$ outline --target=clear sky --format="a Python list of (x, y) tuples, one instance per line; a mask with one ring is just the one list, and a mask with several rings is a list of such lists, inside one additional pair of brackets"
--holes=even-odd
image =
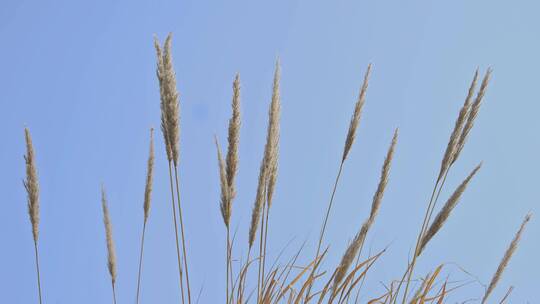
[[(480, 114), (465, 149), (448, 182), (445, 198), (480, 160), (485, 163), (442, 231), (436, 236), (420, 260), (417, 274), (424, 274), (443, 262), (451, 263), (445, 268), (454, 280), (472, 280), (458, 269), (462, 267), (486, 285), (526, 212), (538, 212), (539, 131), (537, 82), (540, 65), (540, 25), (538, 1), (315, 1), (311, 0), (243, 1), (43, 1), (3, 0), (0, 6), (0, 125), (3, 137), (0, 152), (0, 182), (3, 202), (0, 214), (0, 303), (37, 303), (33, 247), (24, 188), (24, 127), (28, 125), (34, 138), (41, 189), (40, 247), (44, 303), (108, 303), (111, 299), (99, 190), (102, 181), (108, 190), (118, 256), (118, 303), (134, 303), (139, 242), (142, 225), (142, 204), (150, 127), (159, 127), (159, 99), (152, 36), (174, 32), (173, 52), (181, 97), (181, 185), (194, 293), (203, 288), (200, 303), (218, 303), (224, 298), (224, 228), (219, 209), (219, 183), (213, 135), (217, 134), (225, 147), (226, 127), (230, 112), (231, 86), (235, 72), (240, 72), (242, 85), (242, 121), (238, 191), (233, 213), (233, 226), (237, 231), (235, 256), (246, 255), (247, 230), (263, 148), (274, 61), (279, 56), (282, 63), (282, 124), (280, 170), (269, 232), (270, 260), (292, 239), (286, 258), (308, 239), (307, 252), (311, 255), (338, 167), (349, 120), (366, 65), (373, 62), (372, 78), (357, 139), (346, 164), (327, 233), (327, 243), (332, 245), (326, 266), (333, 267), (367, 215), (384, 155), (396, 126), (401, 130), (389, 184), (380, 213), (367, 242), (374, 252), (390, 244), (389, 250), (375, 267), (365, 289), (378, 295), (383, 283), (400, 276), (410, 255), (449, 134), (475, 69), (493, 66), (494, 74)], [(166, 161), (160, 132), (156, 134), (156, 165), (153, 204), (148, 226), (141, 303), (179, 303)], [(540, 218), (538, 213), (531, 223), (493, 298), (500, 298), (511, 284), (516, 287), (510, 302), (534, 301), (538, 294)], [(457, 299), (480, 297), (484, 287), (472, 282)]]

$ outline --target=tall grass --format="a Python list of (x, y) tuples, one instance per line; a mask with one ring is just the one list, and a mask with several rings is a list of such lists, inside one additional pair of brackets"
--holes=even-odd
[[(356, 139), (366, 97), (372, 65), (367, 66), (348, 127), (336, 177), (323, 216), (314, 254), (305, 250), (303, 244), (294, 255), (286, 260), (281, 253), (271, 265), (267, 259), (269, 233), (272, 227), (270, 213), (278, 181), (281, 98), (280, 84), (281, 70), (279, 59), (276, 63), (271, 90), (265, 144), (258, 175), (258, 180), (247, 236), (247, 257), (232, 257), (234, 241), (231, 236), (232, 217), (237, 190), (236, 179), (240, 160), (239, 151), (241, 122), (240, 85), (239, 74), (235, 76), (232, 87), (231, 113), (227, 131), (227, 150), (224, 155), (216, 135), (215, 140), (217, 156), (218, 179), (221, 190), (218, 204), (225, 227), (225, 304), (255, 303), (260, 304), (285, 303), (357, 303), (364, 282), (369, 279), (369, 270), (377, 264), (388, 248), (381, 249), (374, 254), (362, 255), (364, 243), (378, 215), (389, 180), (398, 139), (398, 128), (394, 133), (383, 162), (378, 185), (374, 193), (369, 213), (335, 267), (324, 265), (330, 245), (325, 243), (325, 233), (331, 218), (331, 212), (344, 166)], [(450, 136), (429, 198), (412, 257), (404, 266), (405, 270), (400, 279), (389, 282), (384, 293), (376, 294), (369, 290), (363, 292), (362, 296), (371, 297), (368, 303), (444, 303), (449, 293), (459, 290), (460, 286), (446, 279), (441, 280), (444, 264), (440, 264), (431, 272), (421, 276), (421, 283), (414, 291), (411, 283), (417, 281), (414, 271), (419, 258), (429, 243), (442, 229), (483, 164), (475, 167), (455, 189), (440, 209), (437, 205), (448, 176), (462, 152), (471, 133), (485, 96), (492, 71), (488, 68), (477, 91), (479, 71), (475, 72)], [(180, 106), (172, 55), (172, 37), (169, 33), (162, 46), (155, 38), (161, 117), (161, 125), (167, 162), (180, 292), (178, 302), (191, 303), (192, 299), (188, 267), (189, 244), (186, 237), (180, 196), (179, 167)], [(34, 242), (39, 299), (41, 304), (41, 289), (38, 252), (39, 216), (39, 190), (33, 145), (29, 131), (25, 129), (26, 151), (26, 178), (24, 182), (28, 198), (28, 207)], [(138, 304), (141, 285), (145, 233), (150, 211), (154, 164), (153, 132), (151, 132), (143, 207), (143, 220), (137, 277), (136, 302)], [(107, 266), (111, 281), (113, 302), (116, 303), (117, 263), (110, 214), (105, 192), (102, 187), (102, 205), (107, 247)], [(500, 279), (518, 245), (526, 225), (532, 217), (528, 214), (514, 237), (482, 297), (482, 303), (486, 303)], [(508, 300), (513, 287), (510, 287), (501, 302)]]

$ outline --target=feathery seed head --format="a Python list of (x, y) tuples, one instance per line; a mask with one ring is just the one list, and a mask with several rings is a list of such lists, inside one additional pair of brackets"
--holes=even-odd
[(380, 180), (378, 185), (377, 190), (374, 195), (371, 210), (369, 218), (373, 221), (380, 207), (386, 186), (388, 182), (389, 174), (394, 153), (398, 138), (398, 129), (396, 129), (393, 136), (392, 141), (385, 158), (381, 172)]
[(359, 95), (358, 99), (356, 103), (353, 115), (351, 119), (345, 144), (342, 159), (343, 163), (347, 157), (350, 150), (354, 142), (356, 135), (356, 131), (360, 120), (363, 107), (365, 100), (365, 96), (368, 86), (368, 82), (371, 71), (371, 64), (369, 64), (366, 71), (361, 89)]
[(369, 220), (362, 225), (361, 229), (352, 242), (350, 243), (343, 256), (336, 272), (336, 275), (334, 276), (333, 289), (336, 290), (339, 285), (345, 277), (349, 268), (357, 254), (359, 249), (361, 246), (369, 229)]
[(463, 129), (465, 123), (469, 114), (471, 106), (471, 102), (476, 86), (478, 78), (478, 68), (475, 73), (474, 77), (469, 89), (464, 103), (460, 111), (450, 138), (442, 161), (438, 179), (439, 181), (451, 165), (457, 159), (457, 155), (459, 144), (460, 139)]
[(519, 229), (511, 242), (504, 255), (495, 273), (492, 278), (490, 283), (486, 291), (482, 300), (482, 304), (484, 304), (489, 296), (495, 288), (500, 279), (512, 256), (516, 250), (518, 246), (523, 232), (527, 224), (530, 220), (533, 214), (528, 213), (525, 217)]
[(473, 103), (471, 104), (469, 113), (467, 117), (467, 120), (464, 125), (456, 147), (452, 161), (453, 163), (457, 159), (463, 149), (468, 136), (474, 125), (475, 120), (477, 116), (481, 106), (483, 98), (487, 89), (490, 79), (491, 79), (492, 69), (488, 68), (484, 77), (481, 84), (476, 97)]
[(144, 222), (148, 219), (151, 203), (151, 196), (153, 185), (153, 177), (154, 157), (154, 153), (153, 132), (153, 128), (151, 128), (150, 137), (150, 142), (149, 155), (147, 163), (147, 168), (146, 183), (144, 197), (144, 203), (143, 207), (144, 211)]
[(225, 163), (222, 157), (221, 151), (217, 137), (215, 135), (215, 146), (216, 144), (218, 162), (220, 179), (221, 193), (220, 209), (222, 214), (223, 219), (226, 227), (229, 227), (230, 222), (231, 210), (231, 200), (229, 190), (229, 186), (227, 182)]
[(101, 192), (102, 196), (102, 201), (103, 219), (106, 232), (106, 241), (108, 253), (108, 269), (111, 277), (112, 283), (114, 286), (117, 277), (116, 256), (115, 247), (113, 238), (112, 225), (109, 212), (106, 194), (104, 187), (102, 186)]
[(427, 244), (433, 237), (441, 228), (444, 224), (448, 218), (452, 211), (459, 201), (460, 198), (466, 189), (468, 184), (470, 181), (480, 169), (483, 163), (480, 163), (467, 177), (458, 187), (450, 197), (434, 219), (431, 225), (422, 238), (422, 241), (417, 255), (419, 256), (422, 252)]
[[(276, 63), (273, 84), (272, 97), (269, 112), (269, 118), (266, 141), (263, 159), (261, 163), (255, 200), (254, 204), (249, 232), (249, 248), (253, 245), (258, 227), (261, 211), (265, 198), (272, 198), (272, 193), (269, 193), (268, 190), (273, 191), (277, 174), (277, 164), (279, 145), (279, 133), (280, 107), (280, 93), (279, 89), (280, 75), (279, 59)], [(272, 179), (271, 183), (268, 178)]]
[(34, 242), (37, 242), (39, 234), (40, 209), (39, 202), (39, 187), (35, 157), (31, 136), (28, 128), (25, 128), (25, 134), (26, 148), (27, 152), (24, 157), (26, 165), (26, 179), (23, 183), (26, 190), (27, 194), (28, 211), (31, 223)]
[(352, 262), (358, 253), (364, 242), (368, 232), (375, 219), (381, 204), (384, 193), (388, 180), (391, 165), (398, 137), (398, 129), (396, 129), (393, 136), (391, 144), (389, 148), (381, 171), (381, 175), (377, 190), (374, 196), (369, 217), (366, 220), (352, 242), (347, 249), (338, 267), (334, 280), (334, 290), (337, 288), (345, 276)]
[(237, 74), (233, 83), (232, 111), (232, 115), (229, 121), (228, 132), (228, 148), (226, 158), (226, 175), (230, 198), (232, 201), (236, 195), (235, 182), (238, 166), (239, 159), (238, 155), (239, 135), (241, 123), (240, 110), (240, 83), (239, 74)]
[(161, 110), (161, 128), (163, 132), (166, 148), (168, 160), (173, 162), (176, 167), (178, 165), (179, 153), (179, 135), (180, 131), (179, 126), (179, 94), (176, 87), (176, 77), (173, 65), (171, 50), (172, 34), (169, 34), (166, 39), (162, 50), (155, 38), (155, 44), (157, 56), (157, 76), (159, 81), (161, 102), (160, 106)]

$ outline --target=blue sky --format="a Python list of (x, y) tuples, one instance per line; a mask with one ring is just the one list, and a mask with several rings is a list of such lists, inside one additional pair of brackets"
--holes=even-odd
[[(3, 0), (0, 11), (0, 128), (4, 136), (0, 159), (3, 206), (0, 216), (0, 303), (35, 303), (37, 299), (32, 239), (24, 189), (24, 127), (28, 125), (34, 138), (41, 189), (40, 255), (45, 303), (107, 303), (111, 296), (100, 202), (100, 183), (107, 185), (118, 256), (118, 303), (134, 302), (149, 128), (159, 126), (159, 100), (152, 37), (174, 32), (173, 51), (181, 100), (181, 181), (193, 290), (203, 289), (200, 303), (216, 303), (224, 297), (224, 229), (219, 210), (219, 187), (213, 135), (217, 134), (224, 144), (234, 74), (239, 71), (242, 85), (242, 121), (238, 191), (233, 213), (233, 227), (237, 230), (236, 257), (246, 253), (247, 229), (263, 147), (274, 62), (279, 55), (282, 65), (282, 124), (280, 170), (269, 232), (270, 260), (292, 239), (289, 256), (307, 239), (307, 252), (312, 252), (338, 166), (351, 111), (367, 64), (373, 63), (373, 71), (358, 137), (345, 167), (326, 237), (331, 250), (326, 266), (333, 267), (368, 213), (385, 152), (395, 127), (401, 131), (386, 196), (367, 243), (374, 251), (391, 245), (365, 287), (377, 295), (382, 289), (381, 283), (400, 276), (412, 249), (447, 140), (475, 69), (493, 66), (494, 72), (485, 102), (463, 154), (450, 177), (445, 197), (483, 159), (484, 165), (442, 231), (434, 239), (420, 260), (417, 273), (422, 274), (447, 261), (447, 273), (457, 280), (471, 280), (458, 269), (463, 267), (486, 285), (524, 215), (529, 211), (538, 212), (537, 177), (540, 152), (537, 85), (540, 45), (537, 1), (299, 1), (45, 1)], [(157, 132), (155, 184), (152, 209), (148, 225), (141, 303), (177, 303), (178, 294), (174, 245), (167, 184), (167, 170), (161, 134)], [(540, 250), (538, 221), (534, 216), (519, 248), (493, 297), (500, 298), (511, 284), (516, 287), (510, 301), (520, 304), (537, 296)], [(476, 282), (465, 287), (459, 299), (479, 297), (484, 288)]]

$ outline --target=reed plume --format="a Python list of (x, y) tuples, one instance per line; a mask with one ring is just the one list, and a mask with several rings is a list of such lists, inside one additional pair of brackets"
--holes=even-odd
[(484, 77), (481, 84), (475, 100), (470, 107), (470, 111), (468, 115), (466, 123), (465, 123), (457, 145), (454, 157), (452, 163), (456, 161), (464, 146), (468, 136), (474, 125), (474, 123), (480, 109), (482, 102), (484, 96), (491, 78), (492, 70), (491, 68), (488, 68)]
[(475, 89), (478, 77), (476, 72), (468, 92), (464, 105), (461, 109), (457, 119), (446, 150), (441, 163), (441, 167), (431, 195), (421, 228), (417, 238), (414, 254), (411, 263), (409, 264), (405, 273), (397, 288), (396, 297), (407, 274), (406, 287), (403, 296), (403, 304), (406, 302), (406, 298), (411, 278), (420, 249), (422, 244), (423, 238), (427, 230), (440, 195), (446, 181), (446, 178), (452, 166), (458, 158), (465, 144), (467, 138), (473, 126), (490, 79), (492, 70), (489, 68), (484, 77), (478, 93), (473, 103), (470, 102)]
[(272, 194), (268, 191), (273, 191), (275, 183), (275, 178), (278, 173), (273, 174), (272, 188), (269, 190), (270, 176), (270, 172), (276, 170), (277, 173), (277, 164), (279, 139), (279, 131), (280, 109), (281, 109), (280, 100), (279, 84), (280, 80), (280, 65), (278, 59), (276, 63), (273, 81), (272, 96), (268, 114), (268, 123), (266, 141), (263, 157), (261, 162), (255, 200), (252, 212), (251, 222), (248, 235), (249, 252), (255, 240), (259, 224), (262, 220), (261, 226), (260, 241), (259, 276), (258, 285), (258, 302), (260, 295), (261, 276), (262, 266), (264, 263), (263, 256), (264, 242), (265, 220), (267, 217), (267, 207), (270, 207), (271, 202), (267, 201), (267, 198), (272, 198)]
[(529, 212), (525, 217), (519, 229), (511, 242), (504, 255), (495, 273), (492, 278), (490, 283), (484, 295), (481, 303), (484, 304), (487, 300), (490, 295), (495, 288), (500, 279), (512, 256), (516, 250), (518, 246), (523, 232), (527, 224), (530, 220), (532, 216)]
[(229, 188), (227, 180), (227, 174), (225, 161), (223, 159), (221, 151), (217, 137), (215, 137), (215, 146), (216, 144), (218, 162), (221, 191), (221, 195), (220, 208), (223, 219), (226, 227), (229, 227), (230, 221), (231, 210), (229, 202), (230, 195)]
[[(221, 194), (221, 201), (220, 208), (226, 228), (226, 254), (227, 258), (226, 262), (227, 266), (226, 277), (226, 304), (229, 300), (229, 272), (232, 271), (230, 248), (230, 219), (232, 212), (232, 204), (236, 194), (236, 190), (235, 181), (238, 168), (239, 159), (238, 155), (239, 135), (241, 123), (240, 116), (240, 80), (238, 72), (233, 82), (233, 93), (231, 105), (232, 111), (232, 115), (229, 120), (228, 131), (228, 146), (227, 150), (226, 161), (223, 161), (217, 138), (216, 139), (216, 144), (218, 152), (218, 159), (220, 172)], [(232, 282), (232, 277), (230, 281)]]
[(171, 50), (172, 34), (169, 34), (164, 43), (163, 50), (160, 46), (156, 36), (154, 40), (157, 56), (157, 76), (160, 88), (161, 106), (161, 127), (166, 145), (168, 160), (173, 162), (175, 166), (178, 164), (179, 154), (179, 135), (180, 131), (179, 126), (179, 94), (176, 87), (176, 75), (173, 66)]
[(142, 231), (140, 252), (138, 273), (137, 288), (136, 303), (139, 303), (140, 286), (141, 278), (143, 255), (145, 234), (146, 226), (150, 210), (151, 202), (151, 196), (153, 184), (154, 153), (153, 134), (153, 127), (150, 132), (150, 141), (149, 156), (147, 162), (146, 187), (145, 187), (143, 208), (144, 212), (143, 230)]
[[(356, 137), (356, 132), (359, 125), (363, 107), (365, 102), (365, 98), (368, 86), (369, 77), (371, 73), (372, 64), (369, 64), (365, 73), (363, 81), (350, 123), (339, 168), (334, 184), (323, 222), (318, 242), (316, 253), (314, 260), (318, 259), (320, 252), (331, 209), (333, 205), (334, 198), (343, 168), (344, 163), (348, 155)], [(317, 265), (312, 268), (309, 278), (312, 279), (317, 268)], [(307, 288), (306, 297), (309, 297), (311, 289), (311, 285)]]
[(427, 244), (433, 237), (442, 227), (450, 215), (455, 206), (456, 206), (471, 180), (481, 168), (482, 164), (481, 162), (466, 178), (456, 189), (439, 212), (435, 218), (432, 223), (426, 231), (423, 238), (419, 249), (417, 255), (421, 254)]
[(463, 127), (466, 122), (470, 112), (472, 96), (473, 96), (476, 87), (478, 76), (478, 68), (474, 75), (474, 77), (469, 89), (467, 96), (463, 105), (456, 120), (455, 125), (450, 137), (445, 153), (443, 157), (439, 174), (438, 179), (439, 181), (443, 176), (450, 166), (457, 158), (456, 152), (459, 145), (460, 138), (463, 131)]
[(238, 158), (239, 135), (241, 123), (240, 108), (240, 78), (239, 74), (236, 74), (233, 84), (233, 95), (231, 107), (232, 109), (232, 116), (229, 121), (228, 132), (228, 146), (226, 158), (226, 175), (231, 201), (236, 195), (235, 181), (238, 168), (239, 156)]
[(27, 127), (25, 128), (26, 154), (24, 157), (26, 165), (26, 179), (23, 183), (27, 193), (27, 199), (28, 211), (32, 227), (32, 231), (34, 243), (36, 268), (37, 279), (38, 287), (39, 303), (42, 303), (40, 274), (38, 246), (40, 214), (39, 193), (39, 185), (33, 145), (31, 135)]
[(180, 199), (178, 175), (179, 145), (179, 136), (180, 132), (179, 121), (180, 110), (179, 103), (179, 94), (176, 87), (176, 76), (173, 65), (171, 48), (172, 38), (172, 34), (169, 34), (166, 39), (162, 50), (157, 39), (153, 39), (156, 50), (157, 60), (157, 76), (160, 88), (161, 127), (164, 138), (166, 151), (169, 164), (169, 176), (173, 210), (173, 215), (179, 272), (182, 301), (184, 303), (183, 278), (182, 267), (178, 237), (178, 230), (176, 218), (176, 207), (174, 203), (174, 192), (172, 167), (174, 166), (174, 173), (176, 185), (176, 196), (180, 226), (181, 239), (182, 243), (183, 259), (186, 277), (186, 283), (188, 298), (188, 303), (191, 303), (191, 297), (185, 237)]
[(382, 167), (381, 174), (378, 186), (373, 198), (372, 204), (369, 216), (363, 224), (360, 230), (357, 234), (354, 239), (348, 247), (339, 265), (334, 278), (333, 288), (335, 291), (346, 275), (349, 268), (353, 261), (359, 254), (359, 252), (364, 243), (367, 234), (375, 219), (381, 204), (388, 181), (392, 161), (398, 137), (398, 129), (396, 129), (393, 136), (392, 141), (387, 153)]
[(267, 195), (268, 181), (268, 173), (271, 168), (276, 165), (277, 159), (277, 153), (279, 137), (280, 102), (279, 88), (280, 70), (279, 61), (277, 61), (274, 75), (272, 100), (270, 106), (266, 141), (263, 159), (260, 166), (257, 190), (254, 204), (249, 232), (248, 242), (250, 249), (254, 242), (261, 216), (261, 213), (264, 206), (265, 194)]
[(106, 235), (107, 253), (108, 251), (107, 259), (107, 263), (108, 269), (111, 279), (112, 288), (113, 294), (113, 302), (116, 304), (115, 286), (117, 275), (117, 264), (115, 248), (113, 237), (112, 227), (105, 190), (103, 185), (101, 191), (101, 196), (103, 215), (103, 220), (105, 228)]
[(226, 289), (226, 303), (229, 303), (229, 274), (230, 252), (230, 234), (229, 236), (230, 231), (229, 228), (231, 212), (230, 197), (230, 189), (228, 184), (226, 166), (225, 162), (223, 159), (221, 151), (217, 137), (215, 137), (215, 143), (217, 151), (218, 164), (220, 180), (221, 195), (220, 206), (221, 213), (225, 224), (227, 233), (226, 236)]
[(371, 71), (371, 64), (368, 64), (367, 70), (365, 74), (363, 83), (360, 91), (350, 123), (345, 143), (342, 158), (342, 163), (346, 159), (354, 142), (356, 135), (356, 131), (358, 127), (360, 120), (362, 112), (363, 107), (365, 102), (365, 95), (367, 91), (368, 86), (368, 82)]

